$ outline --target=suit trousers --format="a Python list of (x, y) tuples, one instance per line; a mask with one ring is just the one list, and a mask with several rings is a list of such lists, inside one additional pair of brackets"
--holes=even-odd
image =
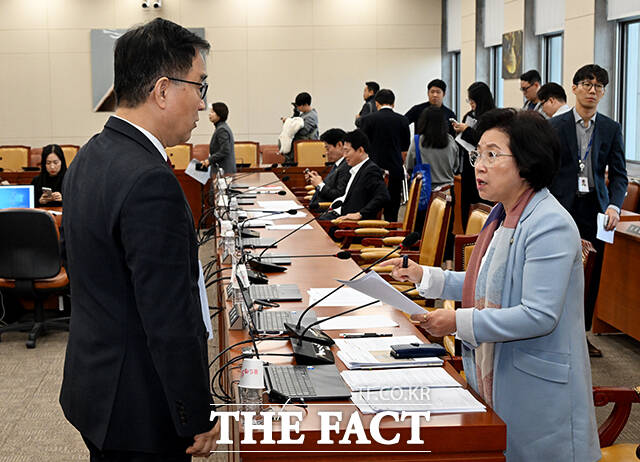
[(384, 219), (390, 222), (397, 222), (401, 199), (402, 186), (403, 180), (402, 176), (395, 177), (390, 175), (388, 182), (388, 191), (390, 196), (390, 200), (384, 207)]
[(83, 436), (84, 441), (90, 452), (90, 462), (191, 462), (192, 456), (185, 453), (185, 448), (176, 449), (176, 451), (165, 453), (151, 453), (132, 451), (110, 450), (101, 450), (94, 445), (90, 440)]
[(596, 251), (589, 287), (587, 288), (584, 302), (585, 318), (585, 330), (588, 331), (592, 328), (592, 320), (596, 301), (598, 293), (603, 260), (604, 246), (605, 242), (596, 239), (597, 231), (597, 225), (596, 221), (600, 208), (595, 191), (588, 194), (576, 197), (570, 212), (576, 223), (580, 233), (581, 238), (590, 241), (593, 245)]

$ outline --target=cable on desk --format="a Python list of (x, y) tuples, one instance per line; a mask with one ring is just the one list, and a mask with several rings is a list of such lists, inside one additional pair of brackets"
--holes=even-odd
[(223, 277), (221, 277), (207, 283), (206, 283), (205, 287), (207, 288), (216, 283), (225, 280), (231, 280), (231, 277), (227, 276)]

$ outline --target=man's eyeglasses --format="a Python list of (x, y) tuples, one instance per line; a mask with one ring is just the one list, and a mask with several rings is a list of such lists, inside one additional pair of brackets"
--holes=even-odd
[(590, 81), (583, 81), (578, 84), (581, 86), (587, 91), (591, 91), (592, 88), (595, 88), (596, 92), (599, 93), (603, 93), (604, 91), (605, 86), (601, 84), (589, 82)]
[(513, 157), (513, 154), (498, 153), (491, 151), (484, 153), (482, 153), (476, 150), (469, 151), (469, 158), (471, 166), (475, 167), (481, 159), (484, 160), (485, 164), (490, 166), (494, 164), (496, 158), (501, 157)]
[(523, 93), (527, 91), (532, 87), (534, 86), (532, 85), (530, 85), (526, 87), (520, 87), (521, 92), (523, 92)]
[(197, 82), (185, 80), (177, 78), (167, 77), (169, 80), (181, 82), (190, 84), (195, 85), (199, 87), (201, 99), (204, 99), (206, 95), (208, 88), (208, 83), (206, 82)]

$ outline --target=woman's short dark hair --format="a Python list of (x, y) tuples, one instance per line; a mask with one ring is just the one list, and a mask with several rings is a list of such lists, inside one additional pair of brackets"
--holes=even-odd
[(444, 148), (449, 144), (448, 133), (448, 123), (445, 112), (441, 107), (429, 106), (421, 113), (417, 123), (417, 134), (423, 135), (422, 146), (440, 149)]
[(358, 150), (361, 146), (368, 154), (369, 146), (369, 140), (366, 134), (360, 129), (356, 129), (356, 130), (346, 133), (344, 139), (345, 144), (348, 142), (354, 150)]
[(211, 104), (211, 109), (217, 114), (220, 119), (221, 122), (225, 122), (228, 118), (229, 110), (226, 104), (222, 102), (216, 102)]
[(555, 131), (544, 117), (536, 111), (521, 111), (511, 108), (489, 110), (479, 119), (477, 130), (480, 136), (486, 131), (492, 129), (497, 129), (506, 134), (509, 139), (509, 147), (513, 155), (521, 177), (526, 180), (535, 191), (539, 190), (550, 185), (558, 168), (560, 145)]
[(468, 98), (476, 103), (475, 116), (479, 117), (486, 112), (496, 107), (491, 91), (485, 82), (475, 82), (468, 87)]
[(141, 26), (130, 30), (120, 37), (116, 42), (114, 53), (114, 91), (116, 99), (118, 105), (133, 108), (146, 101), (151, 89), (159, 78), (164, 77), (182, 78), (191, 70), (196, 52), (207, 52), (209, 48), (209, 43), (183, 27), (170, 21), (161, 18), (157, 18)]
[(58, 157), (61, 162), (61, 168), (58, 175), (62, 175), (66, 172), (67, 168), (66, 160), (62, 148), (57, 144), (50, 144), (43, 147), (41, 157), (41, 173), (48, 175), (46, 168), (46, 160), (49, 155), (53, 153)]

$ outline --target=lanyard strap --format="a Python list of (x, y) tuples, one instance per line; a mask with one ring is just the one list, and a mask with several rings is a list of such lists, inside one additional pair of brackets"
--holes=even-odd
[(584, 163), (587, 159), (590, 153), (595, 133), (595, 126), (594, 124), (593, 128), (587, 148), (585, 154), (583, 158), (582, 158), (579, 153), (579, 159), (584, 165)]

